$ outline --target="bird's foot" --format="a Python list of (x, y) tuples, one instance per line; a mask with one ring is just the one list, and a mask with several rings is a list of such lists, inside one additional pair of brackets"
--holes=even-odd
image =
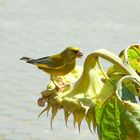
[(58, 84), (62, 86), (62, 85), (66, 85), (66, 84), (62, 79), (61, 77), (57, 77), (58, 83)]
[(66, 84), (66, 82), (63, 86), (61, 85), (62, 86), (56, 85), (56, 89), (58, 92), (62, 92), (68, 87), (70, 87), (70, 84)]
[(64, 80), (60, 77), (58, 77), (54, 80), (53, 78), (52, 80), (55, 86), (55, 87), (58, 92), (62, 92), (68, 87), (70, 87), (70, 84), (63, 81)]
[(63, 88), (58, 86), (56, 86), (56, 90), (59, 92), (63, 92)]

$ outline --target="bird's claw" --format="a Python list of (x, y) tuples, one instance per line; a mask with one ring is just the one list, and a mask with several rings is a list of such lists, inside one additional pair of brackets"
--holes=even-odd
[(62, 86), (56, 85), (56, 89), (58, 92), (62, 92), (68, 87), (70, 87), (70, 84), (65, 84)]

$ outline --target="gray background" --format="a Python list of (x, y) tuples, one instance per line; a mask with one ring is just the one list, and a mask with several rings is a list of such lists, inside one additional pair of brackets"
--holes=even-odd
[[(81, 132), (79, 135), (78, 129), (74, 129), (72, 116), (70, 117), (69, 128), (65, 127), (63, 116), (63, 112), (61, 110), (56, 118), (53, 127), (53, 131), (50, 130), (50, 124), (49, 126), (50, 116), (46, 117), (45, 113), (38, 121), (37, 116), (41, 109), (37, 106), (36, 102), (40, 95), (40, 91), (46, 88), (49, 76), (33, 67), (19, 60), (21, 56), (40, 57), (50, 55), (61, 51), (66, 47), (70, 45), (75, 45), (81, 48), (85, 56), (95, 49), (102, 48), (107, 49), (117, 54), (123, 49), (131, 44), (138, 43), (140, 42), (140, 0), (78, 0), (11, 0), (0, 0), (0, 140), (76, 140), (84, 140), (86, 139), (90, 140), (97, 139), (96, 134), (91, 134), (85, 122), (82, 123)], [(79, 59), (78, 63), (82, 65), (84, 57), (81, 62)]]

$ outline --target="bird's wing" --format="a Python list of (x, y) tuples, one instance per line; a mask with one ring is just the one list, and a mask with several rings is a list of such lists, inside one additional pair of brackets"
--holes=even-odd
[(37, 67), (48, 68), (59, 69), (63, 67), (64, 67), (66, 62), (62, 59), (62, 57), (58, 55), (53, 55), (55, 56), (51, 56), (40, 58), (36, 60), (33, 61), (35, 61), (35, 65), (39, 66)]

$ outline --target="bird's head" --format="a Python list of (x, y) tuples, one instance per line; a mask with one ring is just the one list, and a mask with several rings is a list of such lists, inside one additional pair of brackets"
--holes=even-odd
[(62, 52), (64, 56), (65, 55), (67, 57), (72, 58), (70, 59), (80, 58), (84, 55), (81, 53), (79, 48), (70, 46), (70, 47), (67, 48)]

